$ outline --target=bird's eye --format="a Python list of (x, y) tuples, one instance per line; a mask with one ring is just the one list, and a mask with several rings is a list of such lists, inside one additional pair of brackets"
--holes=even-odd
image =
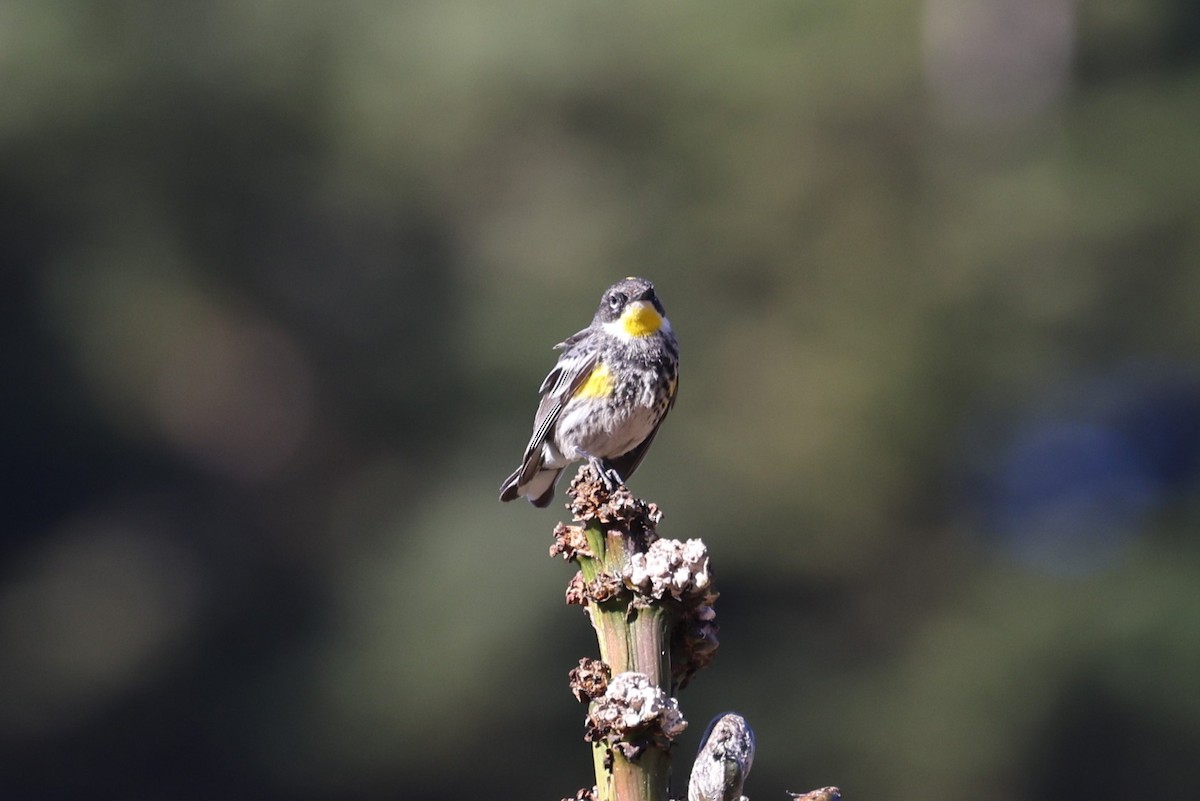
[(619, 310), (624, 304), (626, 300), (625, 295), (619, 292), (613, 292), (608, 299), (608, 304), (612, 310)]

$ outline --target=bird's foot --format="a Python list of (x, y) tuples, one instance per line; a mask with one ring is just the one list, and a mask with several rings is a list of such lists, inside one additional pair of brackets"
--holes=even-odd
[(624, 486), (624, 481), (617, 471), (603, 459), (596, 457), (588, 456), (588, 463), (597, 476), (604, 484), (609, 493), (613, 493), (619, 488)]

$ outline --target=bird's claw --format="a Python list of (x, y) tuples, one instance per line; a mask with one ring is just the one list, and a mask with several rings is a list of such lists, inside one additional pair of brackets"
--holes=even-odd
[(609, 493), (612, 493), (624, 485), (623, 479), (615, 469), (609, 465), (602, 459), (595, 457), (589, 457), (588, 461), (592, 469), (604, 484)]

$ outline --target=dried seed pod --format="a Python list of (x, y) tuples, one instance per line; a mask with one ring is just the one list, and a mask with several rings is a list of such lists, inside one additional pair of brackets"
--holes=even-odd
[(691, 772), (688, 794), (689, 801), (738, 801), (743, 798), (742, 791), (745, 780), (751, 769), (755, 750), (755, 739), (753, 731), (741, 715), (731, 712), (716, 716), (710, 723), (705, 733)]

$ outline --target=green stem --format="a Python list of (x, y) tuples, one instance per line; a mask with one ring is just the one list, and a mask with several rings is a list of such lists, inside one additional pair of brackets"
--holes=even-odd
[[(669, 634), (673, 619), (661, 604), (638, 608), (630, 614), (628, 593), (622, 593), (617, 598), (590, 605), (592, 621), (597, 634), (601, 657), (615, 675), (628, 671), (642, 672), (656, 685), (669, 693), (671, 679)], [(646, 747), (632, 762), (618, 752), (610, 752), (606, 743), (595, 743), (592, 748), (600, 801), (667, 801), (670, 777), (670, 754), (657, 746)], [(603, 572), (620, 576), (630, 557), (630, 542), (622, 531), (607, 532), (594, 524), (586, 530), (589, 547), (595, 557), (579, 559), (584, 578), (592, 582)], [(611, 758), (611, 771), (605, 766)]]
[(618, 753), (614, 753), (611, 773), (604, 766), (609, 751), (603, 743), (593, 744), (593, 756), (597, 779), (598, 801), (667, 801), (669, 794), (670, 772), (670, 757), (667, 752), (656, 748), (648, 748), (633, 762)]

